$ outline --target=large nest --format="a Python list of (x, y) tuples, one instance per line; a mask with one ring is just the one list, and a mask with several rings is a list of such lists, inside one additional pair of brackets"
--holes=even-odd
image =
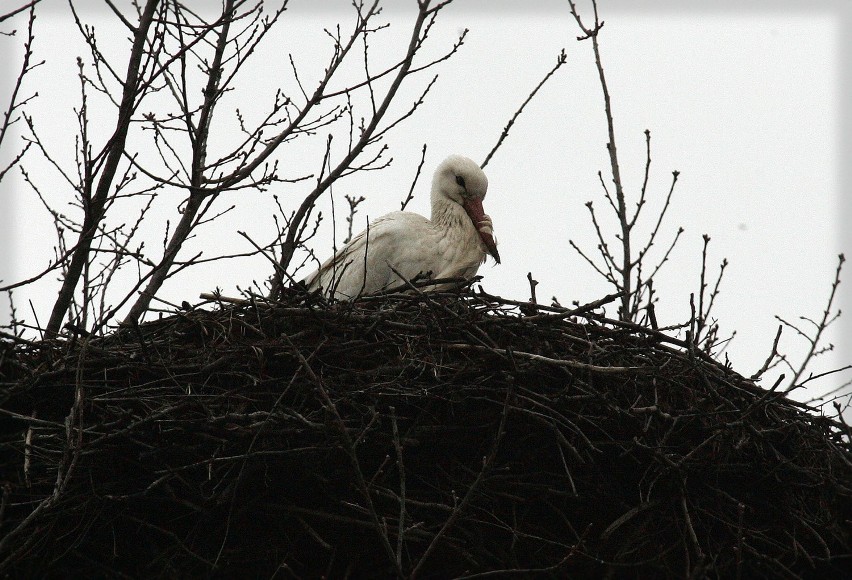
[(852, 566), (852, 452), (843, 425), (748, 380), (688, 344), (659, 332), (604, 319), (590, 311), (521, 315), (512, 303), (482, 294), (393, 295), (326, 307), (298, 295), (278, 303), (224, 304), (214, 310), (190, 310), (103, 337), (31, 342), (7, 337), (0, 345), (2, 429), (0, 536), (0, 572), (14, 576), (250, 577), (407, 576), (443, 578), (515, 572), (546, 577), (842, 577)]

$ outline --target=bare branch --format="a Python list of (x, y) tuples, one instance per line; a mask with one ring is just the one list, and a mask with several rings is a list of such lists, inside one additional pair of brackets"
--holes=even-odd
[(207, 84), (204, 90), (204, 103), (201, 109), (198, 125), (194, 133), (191, 178), (192, 189), (182, 216), (172, 235), (161, 261), (153, 271), (147, 286), (134, 303), (124, 320), (123, 324), (133, 324), (139, 320), (147, 309), (150, 302), (167, 278), (178, 253), (195, 226), (194, 222), (207, 194), (199, 189), (203, 181), (203, 169), (206, 159), (211, 120), (214, 108), (222, 92), (222, 60), (228, 42), (231, 22), (234, 11), (234, 0), (226, 0), (222, 12), (223, 25), (218, 35), (214, 57), (207, 75)]
[[(80, 277), (89, 257), (91, 245), (98, 227), (103, 217), (103, 213), (119, 163), (123, 155), (132, 115), (138, 103), (139, 95), (137, 91), (140, 80), (140, 69), (146, 38), (154, 19), (155, 12), (159, 4), (159, 0), (147, 0), (134, 36), (133, 46), (128, 65), (121, 104), (117, 117), (115, 130), (104, 150), (109, 151), (90, 204), (86, 209), (80, 238), (64, 277), (63, 282), (46, 328), (46, 334), (49, 338), (55, 336), (60, 328), (71, 303)], [(91, 167), (86, 170), (94, 177)]]
[(413, 192), (422, 170), (425, 160), (427, 145), (424, 143), (422, 148), (420, 161), (417, 168), (408, 193), (405, 199), (401, 203), (400, 211), (404, 211), (409, 202), (413, 199)]
[(795, 372), (786, 391), (787, 392), (800, 386), (799, 381), (807, 368), (813, 357), (819, 354), (818, 348), (821, 343), (822, 336), (825, 330), (840, 314), (839, 310), (832, 317), (832, 309), (837, 289), (841, 280), (841, 273), (845, 258), (844, 254), (838, 255), (838, 263), (836, 268), (834, 280), (832, 284), (829, 297), (821, 319), (816, 326), (816, 332), (812, 338), (791, 324), (779, 319), (783, 323), (797, 331), (807, 339), (810, 344), (808, 351), (798, 368)]
[(480, 167), (484, 169), (492, 157), (496, 152), (508, 135), (510, 130), (526, 106), (534, 97), (537, 93), (559, 68), (567, 62), (567, 56), (563, 48), (558, 56), (555, 66), (551, 69), (531, 92), (517, 110), (504, 128), (497, 142), (487, 155)]
[[(35, 5), (41, 0), (35, 0), (1, 17), (0, 22), (29, 8), (30, 12), (27, 27), (27, 36), (23, 46), (24, 54), (20, 70), (14, 83), (7, 108), (3, 115), (0, 127), (0, 148), (4, 142), (8, 131), (12, 125), (20, 120), (20, 116), (14, 115), (18, 110), (32, 99), (38, 96), (37, 92), (28, 98), (19, 99), (19, 95), (25, 76), (44, 62), (42, 61), (31, 65), (32, 50), (34, 39)], [(27, 143), (15, 156), (6, 167), (0, 170), (0, 182), (8, 171), (19, 163), (29, 148), (31, 144)]]
[(32, 10), (41, 0), (33, 0), (17, 8), (6, 14), (0, 15), (0, 23), (28, 9)]

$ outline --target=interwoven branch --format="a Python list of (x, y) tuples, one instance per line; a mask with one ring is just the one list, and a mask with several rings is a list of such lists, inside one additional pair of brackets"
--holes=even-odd
[(0, 541), (0, 572), (13, 576), (165, 576), (244, 575), (269, 578), (281, 569), (300, 577), (359, 575), (442, 577), (538, 574), (542, 577), (683, 577), (841, 576), (852, 550), (847, 518), (852, 508), (852, 453), (843, 425), (757, 385), (676, 338), (607, 319), (589, 309), (523, 316), (517, 303), (464, 289), (458, 293), (398, 293), (329, 306), (316, 297), (293, 291), (278, 302), (254, 301), (188, 311), (84, 342), (0, 340), (0, 411), (4, 416), (0, 460), (4, 488)]

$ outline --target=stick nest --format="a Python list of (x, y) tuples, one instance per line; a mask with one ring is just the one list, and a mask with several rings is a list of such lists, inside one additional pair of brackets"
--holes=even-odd
[(513, 303), (482, 294), (387, 295), (329, 307), (303, 295), (272, 303), (223, 304), (212, 311), (196, 309), (96, 338), (33, 342), (7, 337), (0, 342), (0, 485), (0, 574), (18, 577), (397, 577), (442, 578), (519, 573), (525, 577), (728, 578), (842, 577), (852, 566), (852, 452), (846, 427), (751, 381), (673, 337), (585, 312), (521, 315)]

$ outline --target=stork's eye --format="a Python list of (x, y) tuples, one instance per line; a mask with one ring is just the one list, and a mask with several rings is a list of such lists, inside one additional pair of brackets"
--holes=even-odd
[(463, 188), (465, 188), (465, 181), (463, 177), (459, 175), (457, 177), (456, 175), (456, 180), (457, 184)]

